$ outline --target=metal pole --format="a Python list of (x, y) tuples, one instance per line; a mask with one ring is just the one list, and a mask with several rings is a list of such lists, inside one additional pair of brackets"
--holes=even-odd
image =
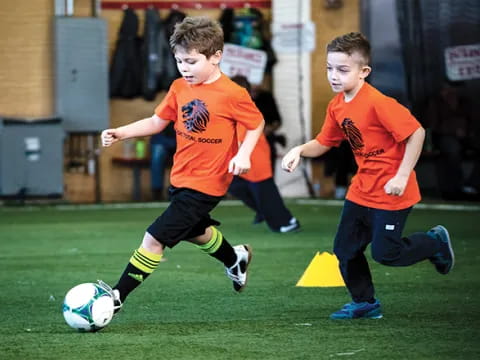
[(66, 16), (73, 16), (74, 10), (74, 0), (66, 0)]
[(91, 4), (92, 10), (92, 16), (95, 17), (99, 17), (101, 12), (101, 1), (99, 0), (92, 0), (92, 6)]

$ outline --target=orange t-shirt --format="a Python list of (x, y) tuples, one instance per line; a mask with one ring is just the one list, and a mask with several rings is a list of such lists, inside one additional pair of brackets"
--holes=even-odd
[(209, 84), (190, 85), (182, 78), (174, 81), (165, 97), (155, 110), (156, 115), (165, 120), (174, 121), (176, 134), (177, 145), (171, 173), (171, 184), (176, 187), (183, 187), (193, 189), (214, 196), (223, 196), (227, 191), (233, 175), (228, 174), (228, 163), (238, 150), (236, 131), (237, 122), (252, 130), (257, 128), (264, 118), (253, 102), (246, 90), (229, 79), (226, 75), (222, 74), (219, 79)]
[[(251, 155), (251, 168), (247, 173), (240, 175), (240, 177), (252, 182), (259, 182), (273, 177), (271, 162), (271, 154), (270, 147), (266, 138), (264, 134), (262, 133)], [(241, 143), (244, 140), (247, 129), (242, 125), (238, 124), (237, 127), (238, 138)]]
[(324, 124), (321, 131), (316, 138), (318, 142), (326, 146), (338, 146), (342, 140), (347, 139), (351, 146), (358, 166), (358, 170), (351, 183), (346, 198), (351, 201), (363, 206), (386, 210), (398, 210), (407, 208), (420, 201), (421, 197), (414, 170), (410, 176), (404, 194), (400, 197), (385, 194), (384, 186), (396, 173), (404, 156), (406, 144), (405, 140), (421, 126), (411, 113), (394, 99), (383, 94), (366, 82), (351, 102), (345, 103), (343, 93), (338, 94), (329, 103)]

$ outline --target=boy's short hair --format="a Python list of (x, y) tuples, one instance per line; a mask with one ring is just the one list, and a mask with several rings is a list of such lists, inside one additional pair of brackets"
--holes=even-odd
[(201, 16), (203, 17), (187, 17), (181, 22), (176, 24), (174, 31), (170, 38), (170, 47), (174, 53), (177, 47), (182, 47), (188, 52), (195, 50), (204, 55), (208, 58), (213, 55), (219, 50), (223, 51), (224, 39), (224, 34), (221, 26), (218, 22), (207, 17)]
[(370, 61), (371, 46), (367, 38), (362, 34), (358, 32), (351, 32), (333, 39), (327, 46), (327, 52), (339, 52), (344, 53), (350, 56), (355, 52), (359, 54), (363, 59), (363, 65), (369, 65)]

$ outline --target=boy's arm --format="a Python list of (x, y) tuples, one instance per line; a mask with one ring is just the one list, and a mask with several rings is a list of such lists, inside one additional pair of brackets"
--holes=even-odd
[(401, 163), (395, 176), (386, 183), (384, 187), (386, 194), (397, 196), (402, 196), (404, 192), (411, 173), (416, 164), (421, 153), (425, 136), (425, 131), (423, 127), (419, 127), (407, 140), (405, 153)]
[(147, 136), (158, 133), (162, 131), (166, 128), (170, 121), (162, 119), (155, 114), (151, 116), (151, 117), (136, 121), (127, 125), (116, 128), (103, 130), (101, 136), (103, 146), (106, 147), (110, 146), (116, 142), (120, 140), (124, 140), (129, 138)]
[(251, 165), (250, 160), (250, 156), (252, 152), (255, 147), (258, 140), (264, 129), (265, 121), (263, 120), (256, 129), (252, 130), (247, 130), (243, 142), (242, 142), (236, 155), (231, 159), (229, 163), (228, 172), (237, 175), (243, 174), (249, 171)]
[(285, 171), (292, 172), (296, 169), (300, 161), (301, 156), (311, 158), (320, 156), (327, 152), (331, 147), (323, 145), (314, 139), (306, 143), (293, 148), (283, 157), (282, 162), (282, 167)]

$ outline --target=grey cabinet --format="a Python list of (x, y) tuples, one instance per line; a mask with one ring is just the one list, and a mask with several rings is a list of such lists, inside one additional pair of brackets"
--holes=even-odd
[(0, 118), (0, 195), (5, 196), (61, 196), (63, 192), (63, 146), (64, 132), (62, 128), (61, 120), (57, 118), (28, 120)]
[(85, 17), (68, 17), (56, 16), (54, 22), (55, 45), (54, 50), (54, 59), (56, 114), (62, 118), (63, 126), (66, 132), (98, 132), (108, 127), (109, 119), (107, 29), (104, 19)]

